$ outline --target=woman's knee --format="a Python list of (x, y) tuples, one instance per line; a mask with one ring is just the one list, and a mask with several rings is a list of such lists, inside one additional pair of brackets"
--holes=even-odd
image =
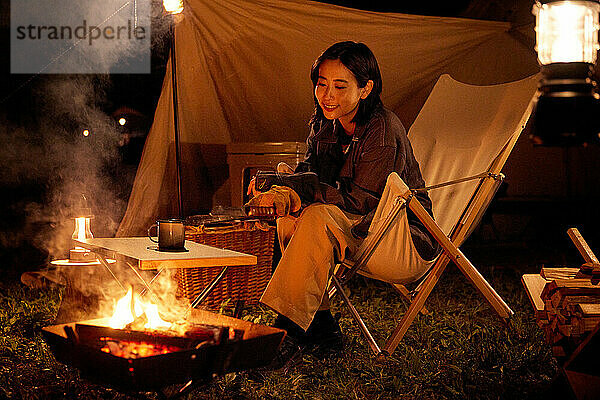
[(333, 220), (332, 214), (335, 210), (331, 209), (338, 207), (328, 204), (324, 204), (319, 203), (315, 204), (312, 204), (305, 208), (301, 213), (299, 217), (299, 222), (306, 225), (317, 227), (321, 225), (325, 226), (331, 221)]

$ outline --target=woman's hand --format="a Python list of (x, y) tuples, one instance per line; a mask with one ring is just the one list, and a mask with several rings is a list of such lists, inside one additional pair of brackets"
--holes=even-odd
[[(294, 172), (292, 168), (286, 163), (284, 162), (280, 162), (279, 164), (278, 162), (276, 169), (277, 173), (282, 174), (293, 174)], [(255, 197), (255, 196), (260, 193), (256, 190), (256, 179), (257, 178), (253, 177), (250, 182), (246, 193), (248, 196)]]
[(273, 185), (268, 191), (259, 193), (244, 205), (250, 207), (273, 207), (277, 216), (282, 217), (298, 211), (301, 207), (301, 200), (298, 194), (290, 187)]
[(294, 171), (288, 164), (284, 162), (279, 162), (276, 168), (276, 171), (281, 174), (292, 174), (295, 172)]
[(257, 178), (253, 177), (250, 182), (246, 193), (248, 196), (255, 197), (258, 193), (255, 186), (256, 179)]

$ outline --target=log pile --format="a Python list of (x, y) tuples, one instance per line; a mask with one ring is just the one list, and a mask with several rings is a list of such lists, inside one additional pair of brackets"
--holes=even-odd
[(535, 314), (538, 325), (544, 331), (547, 343), (551, 344), (554, 356), (560, 359), (570, 356), (600, 323), (600, 262), (576, 228), (570, 228), (567, 233), (584, 260), (584, 264), (577, 268), (542, 268), (540, 274), (525, 274), (522, 278), (523, 284), (535, 310)]
[(537, 322), (544, 332), (546, 337), (546, 341), (551, 345), (555, 357), (564, 357), (570, 354), (600, 322), (600, 284), (593, 279), (576, 278), (580, 268), (543, 268), (540, 274), (546, 281), (545, 285), (541, 293), (541, 298), (544, 306), (543, 311), (536, 313)]
[(577, 399), (600, 399), (600, 371), (597, 366), (600, 352), (600, 263), (577, 229), (572, 227), (567, 233), (579, 251), (585, 262), (580, 268), (542, 268), (541, 274), (526, 274), (522, 276), (522, 281), (534, 309), (537, 322), (545, 334), (546, 340), (552, 347), (553, 354), (557, 359)]

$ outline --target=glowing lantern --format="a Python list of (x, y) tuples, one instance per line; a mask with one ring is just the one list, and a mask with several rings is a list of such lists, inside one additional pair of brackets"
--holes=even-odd
[(166, 11), (171, 14), (178, 14), (182, 12), (184, 8), (182, 0), (163, 0), (163, 5)]
[(123, 117), (121, 117), (118, 121), (119, 125), (124, 126), (126, 123), (126, 119)]
[(538, 59), (541, 64), (580, 62), (594, 64), (597, 56), (599, 20), (600, 4), (592, 1), (555, 1), (544, 4), (536, 3), (533, 8), (533, 13), (536, 17), (536, 49), (538, 53)]
[(93, 234), (91, 233), (90, 224), (90, 217), (75, 217), (75, 228), (72, 237), (74, 239), (83, 240), (81, 239), (93, 238)]
[(549, 145), (568, 145), (597, 142), (600, 128), (595, 117), (599, 108), (597, 85), (594, 79), (594, 64), (597, 59), (600, 4), (596, 1), (586, 0), (577, 1), (561, 0), (555, 1), (535, 2), (532, 12), (536, 17), (536, 47), (542, 75), (539, 85), (539, 94), (536, 106), (532, 135), (535, 143)]
[(86, 130), (83, 130), (82, 135), (86, 137), (89, 136), (90, 132), (88, 129), (84, 129)]
[[(90, 222), (93, 217), (91, 210), (87, 205), (87, 200), (84, 194), (82, 195), (80, 207), (75, 212), (75, 227), (72, 235), (72, 239), (77, 240), (83, 240), (93, 238), (90, 226)], [(96, 257), (88, 250), (77, 245), (75, 248), (70, 250), (70, 261), (83, 262), (95, 261)]]

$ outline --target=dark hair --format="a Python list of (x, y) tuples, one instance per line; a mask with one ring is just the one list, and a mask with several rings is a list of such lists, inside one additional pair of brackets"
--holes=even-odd
[[(359, 43), (351, 41), (337, 42), (331, 46), (322, 53), (314, 62), (310, 74), (311, 80), (313, 84), (313, 94), (318, 81), (320, 64), (326, 60), (339, 60), (349, 70), (350, 70), (356, 79), (360, 88), (365, 87), (369, 79), (373, 81), (373, 87), (368, 97), (360, 100), (357, 112), (352, 121), (361, 124), (369, 120), (373, 112), (383, 106), (380, 97), (382, 89), (382, 82), (380, 70), (376, 59), (371, 50), (363, 43)], [(314, 99), (315, 107), (309, 124), (312, 125), (322, 121), (325, 117), (315, 95)]]

